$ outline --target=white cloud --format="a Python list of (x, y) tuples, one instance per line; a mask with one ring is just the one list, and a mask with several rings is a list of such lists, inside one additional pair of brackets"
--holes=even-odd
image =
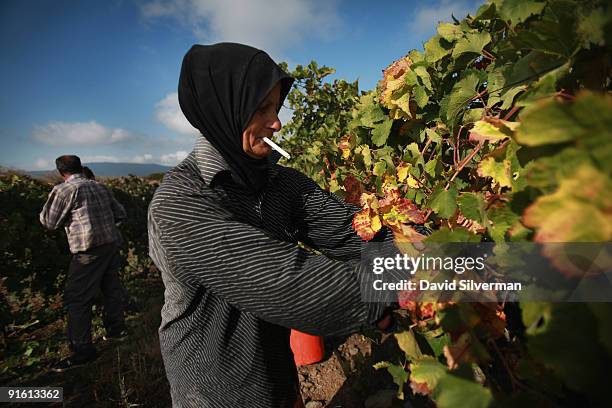
[(133, 157), (130, 161), (134, 163), (148, 163), (152, 162), (153, 158), (154, 157), (150, 154), (146, 154), (142, 155), (138, 155)]
[[(83, 164), (104, 162), (117, 163), (157, 163), (161, 162), (169, 164), (175, 164), (186, 156), (188, 152), (182, 151), (176, 151), (178, 152), (166, 155), (163, 155), (156, 160), (153, 155), (148, 153), (131, 157), (122, 157), (110, 155), (84, 155), (80, 157)], [(38, 158), (30, 168), (37, 170), (46, 170), (55, 168), (55, 161), (42, 158)]]
[(43, 125), (35, 126), (32, 135), (33, 139), (42, 143), (55, 146), (96, 145), (102, 145), (123, 142), (133, 138), (132, 134), (124, 129), (118, 128), (113, 129), (105, 127), (94, 121), (84, 122), (65, 122), (57, 121)]
[(81, 161), (83, 164), (90, 163), (109, 162), (114, 163), (121, 162), (121, 159), (115, 156), (105, 155), (94, 155), (90, 156), (85, 156), (81, 157)]
[(178, 152), (163, 155), (159, 158), (162, 164), (171, 165), (175, 165), (182, 160), (188, 155), (188, 151), (176, 151)]
[(50, 169), (55, 167), (55, 162), (51, 160), (47, 160), (40, 158), (35, 161), (32, 167), (33, 168), (37, 170), (45, 170)]
[(169, 94), (163, 99), (156, 104), (156, 118), (169, 129), (182, 134), (195, 136), (199, 134), (198, 130), (191, 125), (185, 117), (180, 108), (178, 101), (178, 93), (174, 92)]
[(414, 18), (409, 23), (409, 29), (412, 33), (424, 36), (432, 34), (440, 21), (452, 21), (451, 14), (460, 20), (476, 9), (475, 5), (465, 0), (451, 1), (453, 0), (441, 0), (438, 4), (433, 4), (430, 2), (423, 2), (424, 6), (416, 8)]
[(338, 1), (293, 0), (175, 0), (153, 0), (141, 5), (141, 13), (146, 18), (170, 17), (188, 26), (199, 40), (209, 43), (221, 41), (228, 41), (245, 43), (265, 50), (272, 55), (279, 53), (287, 47), (299, 43), (306, 36), (328, 36), (340, 24), (336, 9)]

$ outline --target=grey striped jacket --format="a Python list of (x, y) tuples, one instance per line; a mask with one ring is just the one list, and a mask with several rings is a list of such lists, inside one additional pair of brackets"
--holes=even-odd
[[(290, 407), (296, 397), (297, 374), (289, 344), (290, 327), (316, 335), (344, 335), (373, 324), (381, 316), (386, 304), (361, 302), (359, 279), (368, 270), (359, 261), (363, 243), (351, 228), (352, 216), (358, 209), (319, 188), (312, 180), (295, 170), (276, 165), (270, 169), (268, 187), (259, 195), (250, 194), (233, 183), (225, 162), (204, 137), (200, 137), (189, 156), (165, 176), (150, 205), (148, 219), (150, 255), (161, 271), (165, 286), (165, 300), (159, 332), (161, 349), (175, 407)], [(299, 240), (324, 254), (319, 256), (297, 246)]]

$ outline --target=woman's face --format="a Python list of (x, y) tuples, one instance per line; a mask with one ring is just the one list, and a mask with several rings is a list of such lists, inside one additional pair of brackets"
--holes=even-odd
[(277, 114), (277, 109), (280, 102), (280, 81), (270, 92), (258, 107), (244, 131), (242, 141), (243, 145), (243, 149), (248, 156), (257, 159), (261, 159), (271, 155), (272, 149), (261, 138), (266, 137), (271, 138), (274, 133), (279, 131), (282, 126)]

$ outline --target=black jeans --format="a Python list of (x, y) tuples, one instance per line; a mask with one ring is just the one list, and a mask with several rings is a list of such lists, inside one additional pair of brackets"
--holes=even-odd
[(123, 296), (125, 292), (120, 282), (118, 274), (121, 263), (118, 246), (115, 242), (74, 254), (71, 261), (65, 283), (64, 303), (68, 312), (68, 337), (71, 350), (75, 359), (87, 359), (95, 353), (91, 336), (91, 313), (94, 300), (99, 291), (103, 293), (104, 303), (103, 323), (108, 334), (118, 333), (125, 329)]

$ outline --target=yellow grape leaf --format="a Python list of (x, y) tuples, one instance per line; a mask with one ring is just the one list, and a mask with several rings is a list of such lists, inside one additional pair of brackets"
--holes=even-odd
[(502, 161), (496, 161), (494, 157), (486, 157), (478, 164), (478, 175), (482, 177), (492, 177), (492, 185), (497, 184), (502, 187), (512, 187), (512, 166), (510, 160), (506, 159)]
[(411, 175), (409, 175), (406, 180), (406, 185), (411, 188), (413, 188), (415, 189), (419, 187), (419, 184), (417, 180)]
[(401, 162), (397, 167), (397, 178), (399, 182), (404, 182), (406, 179), (408, 175), (408, 171), (410, 170), (411, 166), (409, 163)]
[(470, 132), (469, 139), (472, 141), (488, 141), (491, 143), (495, 143), (510, 137), (513, 135), (513, 129), (517, 127), (515, 122), (509, 122), (501, 120), (480, 120), (475, 122), (474, 126)]
[(378, 210), (379, 206), (378, 205), (378, 199), (375, 194), (371, 193), (363, 193), (360, 198), (360, 202), (361, 206), (365, 209), (369, 209)]
[(371, 223), (371, 227), (373, 231), (377, 232), (382, 228), (382, 224), (379, 216), (377, 215), (375, 215), (372, 219)]
[(329, 191), (333, 193), (341, 189), (339, 184), (337, 180), (336, 179), (332, 179), (329, 184)]
[(372, 158), (370, 149), (368, 145), (362, 145), (361, 154), (363, 156), (363, 160), (364, 164), (368, 167), (371, 166), (372, 162)]
[(380, 176), (384, 175), (387, 167), (385, 161), (379, 161), (374, 165), (373, 174), (376, 176)]
[(339, 148), (342, 152), (342, 156), (345, 160), (349, 158), (351, 154), (351, 150), (350, 135), (344, 135), (346, 136), (341, 137), (338, 146)]
[(380, 218), (377, 213), (369, 209), (365, 209), (354, 215), (352, 224), (353, 228), (362, 240), (368, 241), (374, 238), (377, 232), (381, 229), (382, 225)]
[(573, 176), (563, 179), (554, 193), (539, 197), (524, 213), (523, 222), (526, 226), (536, 230), (534, 240), (538, 242), (604, 242), (612, 240), (612, 183), (608, 177), (590, 165), (583, 165), (575, 171)]

